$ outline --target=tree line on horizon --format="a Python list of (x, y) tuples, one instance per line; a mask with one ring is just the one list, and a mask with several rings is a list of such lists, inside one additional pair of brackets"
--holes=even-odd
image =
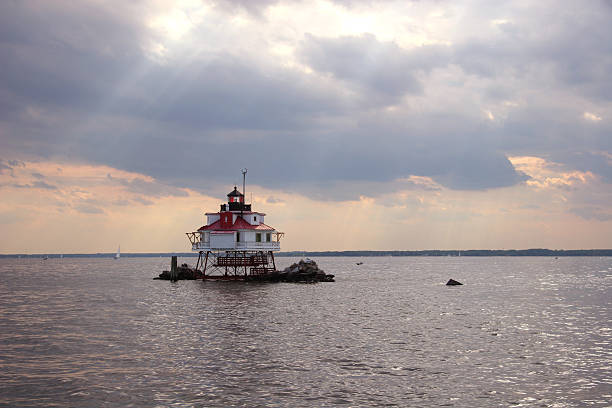
[[(421, 250), (416, 251), (404, 250), (380, 251), (361, 250), (339, 251), (295, 251), (279, 252), (274, 255), (281, 257), (354, 257), (385, 256), (508, 256), (552, 256), (556, 257), (563, 256), (612, 256), (612, 249), (555, 250), (539, 248), (531, 248), (533, 249), (511, 250)], [(0, 258), (42, 258), (46, 257), (53, 258), (99, 258), (114, 257), (116, 253), (93, 253), (90, 254), (0, 254)], [(168, 257), (172, 256), (187, 257), (196, 257), (199, 253), (189, 252), (168, 252), (166, 253), (122, 253), (121, 257)]]

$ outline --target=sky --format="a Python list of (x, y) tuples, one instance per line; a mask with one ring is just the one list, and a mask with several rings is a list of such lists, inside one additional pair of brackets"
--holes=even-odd
[(124, 252), (190, 251), (186, 234), (204, 225), (204, 212), (216, 211), (234, 186), (242, 184), (241, 168), (248, 168), (246, 194), (254, 210), (266, 213), (266, 223), (285, 233), (281, 250), (554, 249), (612, 248), (612, 1), (364, 0), (277, 1), (273, 0), (141, 0), (135, 1), (5, 0), (0, 5), (0, 253), (73, 253), (114, 252), (119, 244)]

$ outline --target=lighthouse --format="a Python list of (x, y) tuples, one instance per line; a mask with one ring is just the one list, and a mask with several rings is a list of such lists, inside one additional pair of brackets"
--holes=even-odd
[(236, 185), (227, 195), (227, 202), (220, 205), (219, 212), (205, 212), (205, 224), (196, 231), (187, 233), (193, 251), (199, 252), (196, 269), (202, 268), (202, 279), (223, 279), (234, 280), (247, 279), (251, 276), (268, 274), (276, 271), (274, 251), (280, 251), (280, 240), (285, 234), (264, 223), (266, 214), (260, 212), (252, 211), (251, 204), (246, 204), (244, 195), (245, 185), (246, 169), (243, 169), (243, 192), (239, 191)]

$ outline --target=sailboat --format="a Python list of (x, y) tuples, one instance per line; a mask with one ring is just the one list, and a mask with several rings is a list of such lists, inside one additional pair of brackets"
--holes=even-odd
[(119, 246), (116, 254), (115, 255), (114, 259), (118, 260), (119, 258), (120, 260), (120, 246)]

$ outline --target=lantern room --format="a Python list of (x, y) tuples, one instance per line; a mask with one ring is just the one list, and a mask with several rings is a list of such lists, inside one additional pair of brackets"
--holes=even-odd
[(221, 212), (228, 211), (251, 211), (251, 204), (244, 204), (244, 194), (237, 190), (237, 187), (235, 186), (233, 191), (227, 194), (228, 200), (227, 204), (221, 204)]

